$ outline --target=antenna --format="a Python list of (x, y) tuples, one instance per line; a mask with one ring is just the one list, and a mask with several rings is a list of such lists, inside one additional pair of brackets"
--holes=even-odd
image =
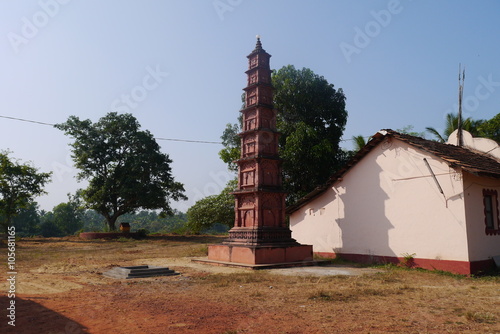
[(458, 99), (458, 120), (457, 131), (458, 129), (457, 136), (457, 145), (459, 146), (463, 146), (463, 140), (462, 129), (463, 125), (462, 116), (462, 107), (463, 91), (465, 76), (465, 65), (463, 71), (461, 69), (461, 65), (459, 62), (459, 71), (458, 80), (459, 84)]

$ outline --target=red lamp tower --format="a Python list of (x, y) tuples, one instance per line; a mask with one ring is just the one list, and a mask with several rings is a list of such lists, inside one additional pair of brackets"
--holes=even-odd
[(308, 261), (312, 260), (312, 246), (298, 244), (291, 236), (291, 231), (285, 224), (285, 193), (282, 188), (281, 163), (278, 153), (278, 142), (279, 134), (276, 128), (276, 111), (273, 107), (273, 88), (271, 82), (270, 55), (263, 49), (259, 36), (255, 48), (247, 57), (249, 61), (249, 67), (246, 73), (248, 78), (245, 93), (245, 108), (241, 110), (243, 117), (242, 131), (239, 135), (241, 139), (241, 155), (237, 163), (239, 167), (238, 174), (238, 189), (233, 193), (235, 197), (235, 225), (229, 232), (229, 238), (220, 245), (210, 245), (208, 259), (214, 261), (230, 262), (248, 264), (270, 264)]

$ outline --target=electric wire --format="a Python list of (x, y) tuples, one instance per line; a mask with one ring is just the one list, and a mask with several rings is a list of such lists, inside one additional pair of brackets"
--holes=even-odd
[[(217, 144), (222, 144), (222, 142), (209, 141), (193, 140), (180, 139), (166, 138), (157, 137), (154, 139), (158, 140), (171, 141), (181, 142), (196, 143)], [(43, 125), (51, 126), (55, 126), (55, 124), (25, 119), (7, 116), (0, 115), (0, 118), (3, 118), (7, 119), (20, 121), (38, 124)]]
[[(215, 144), (223, 144), (222, 142), (210, 141), (195, 140), (181, 139), (169, 138), (155, 137), (156, 140), (170, 141), (181, 142), (194, 143)], [(50, 123), (31, 120), (20, 118), (13, 117), (9, 116), (0, 115), (0, 118), (8, 119), (13, 120), (32, 123), (37, 124), (51, 126), (55, 126), (55, 124)], [(355, 140), (351, 138), (352, 139), (342, 139), (339, 141), (343, 142)], [(362, 137), (366, 139), (370, 138), (370, 136), (369, 136), (365, 137)]]

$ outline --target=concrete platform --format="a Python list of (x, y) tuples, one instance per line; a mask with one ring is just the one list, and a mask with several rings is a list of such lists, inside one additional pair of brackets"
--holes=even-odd
[(242, 264), (246, 264), (254, 266), (261, 265), (278, 265), (282, 266), (286, 263), (290, 263), (290, 266), (296, 266), (291, 263), (308, 263), (313, 261), (313, 252), (312, 245), (290, 244), (291, 245), (269, 244), (260, 245), (232, 244), (226, 244), (208, 245), (208, 260), (216, 262), (220, 262)]

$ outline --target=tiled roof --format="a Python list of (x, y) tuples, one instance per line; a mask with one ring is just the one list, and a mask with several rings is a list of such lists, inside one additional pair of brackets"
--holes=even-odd
[(385, 130), (388, 135), (405, 142), (415, 147), (432, 154), (440, 158), (449, 164), (453, 168), (459, 167), (468, 172), (475, 175), (496, 178), (500, 178), (500, 162), (484, 153), (473, 151), (465, 147), (462, 147), (450, 144), (445, 144), (417, 137), (399, 133), (392, 130)]
[(484, 153), (473, 151), (467, 148), (424, 139), (419, 137), (399, 133), (390, 129), (386, 129), (376, 133), (368, 143), (341, 169), (330, 178), (327, 183), (317, 188), (287, 208), (287, 213), (290, 214), (321, 194), (325, 191), (345, 174), (350, 168), (356, 164), (376, 146), (381, 143), (387, 138), (394, 138), (404, 142), (416, 148), (431, 154), (443, 160), (452, 168), (460, 168), (465, 171), (475, 175), (493, 178), (500, 178), (500, 162)]

